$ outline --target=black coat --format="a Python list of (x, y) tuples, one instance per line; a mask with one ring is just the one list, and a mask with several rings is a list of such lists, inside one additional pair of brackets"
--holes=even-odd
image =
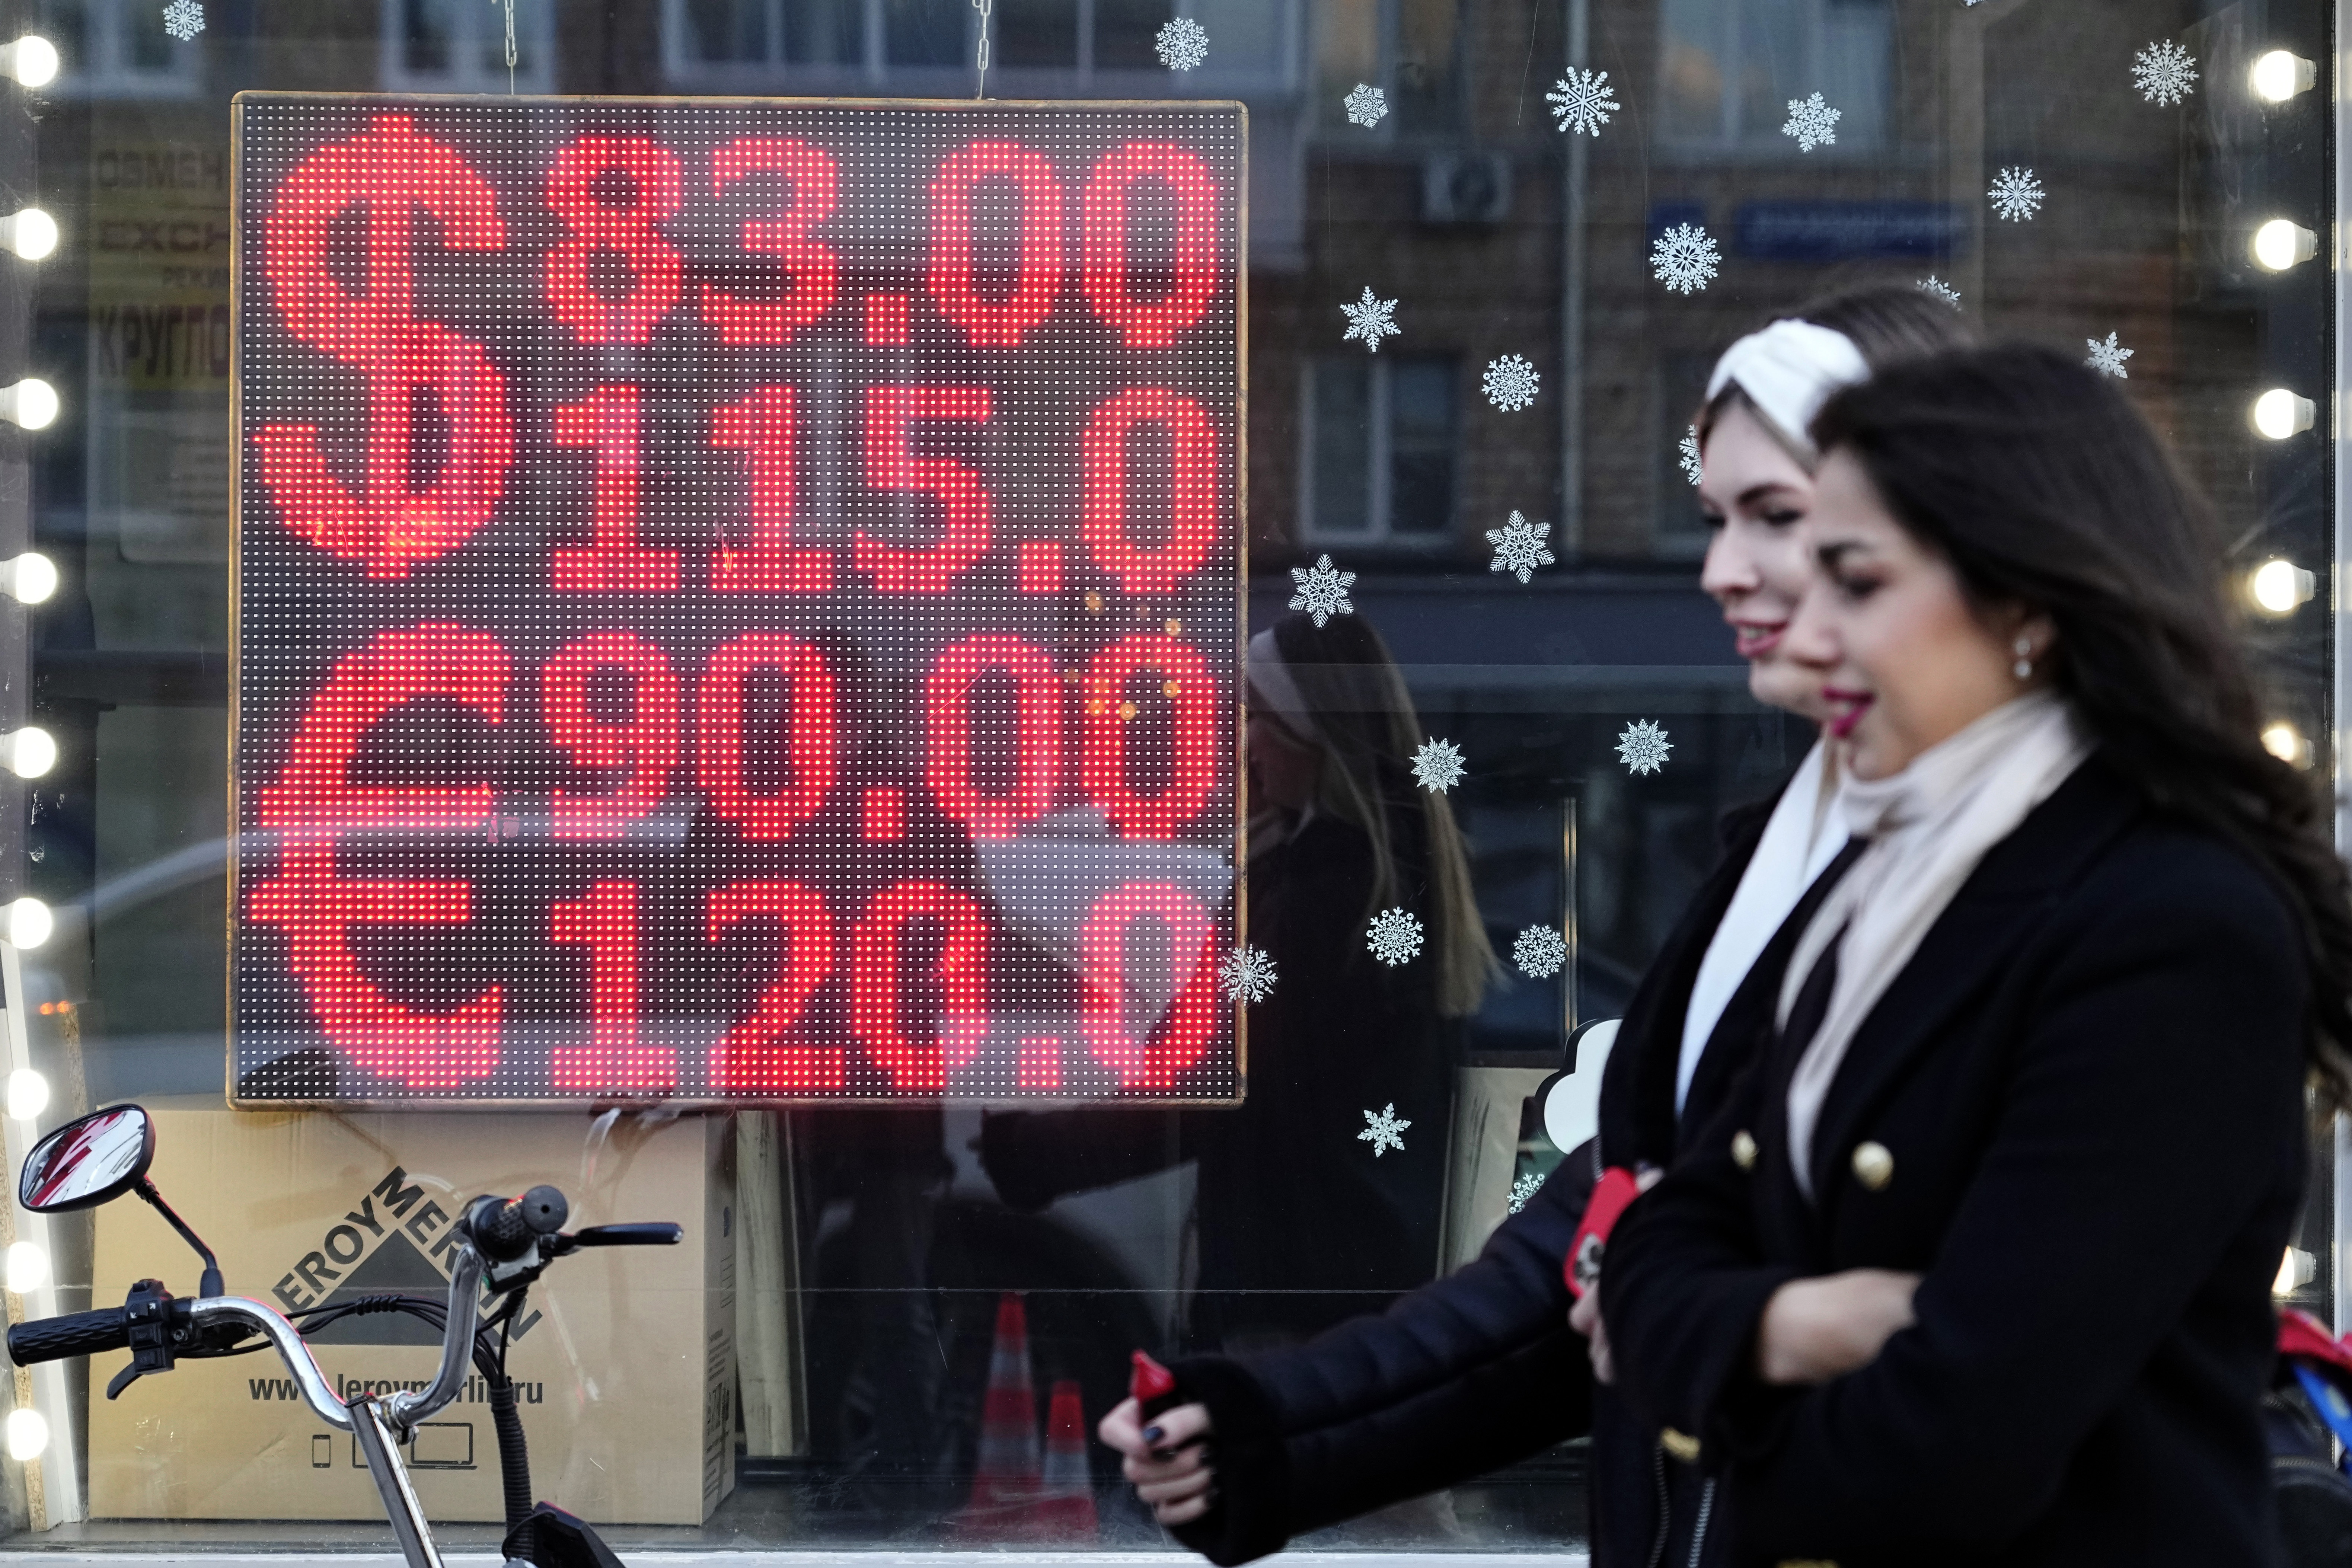
[[(1632, 1206), (1614, 1234), (1601, 1288), (1622, 1390), (1639, 1409), (1703, 1437), (1700, 1463), (1719, 1474), (1738, 1563), (1832, 1560), (1847, 1568), (1944, 1563), (2205, 1568), (2272, 1560), (2273, 1520), (2257, 1409), (2273, 1358), (2272, 1283), (2302, 1194), (2307, 983), (2297, 927), (2265, 874), (2214, 837), (2156, 816), (2095, 756), (1983, 859), (1856, 1036), (1817, 1124), (1810, 1204), (1790, 1175), (1783, 1108), (1790, 1064), (1775, 1049), (1660, 1186)], [(1872, 1365), (1816, 1388), (1769, 1389), (1753, 1373), (1761, 1309), (1783, 1281), (1861, 1267), (1923, 1271), (1915, 1327), (1893, 1337)], [(1853, 1156), (1868, 1142), (1892, 1154), (1892, 1176), (1865, 1185)], [(1733, 1150), (1743, 1129), (1761, 1150), (1744, 1170)]]
[[(1602, 1081), (1598, 1142), (1575, 1150), (1519, 1213), (1505, 1221), (1473, 1264), (1406, 1297), (1382, 1315), (1357, 1318), (1301, 1346), (1244, 1360), (1191, 1357), (1174, 1366), (1184, 1393), (1208, 1405), (1216, 1433), (1219, 1503), (1176, 1535), (1218, 1564), (1236, 1564), (1277, 1550), (1294, 1535), (1464, 1480), (1591, 1431), (1595, 1568), (1644, 1568), (1658, 1541), (1661, 1465), (1676, 1501), (1670, 1561), (1684, 1563), (1698, 1496), (1695, 1471), (1661, 1458), (1654, 1432), (1591, 1383), (1585, 1339), (1570, 1330), (1562, 1265), (1601, 1163), (1668, 1163), (1677, 1142), (1674, 1086), (1685, 1008), (1699, 963), (1764, 830), (1771, 801), (1736, 810), (1724, 822), (1725, 855), (1665, 942), (1629, 1003)], [(1769, 990), (1742, 985), (1713, 1035), (1687, 1099), (1684, 1124), (1696, 1128), (1731, 1088), (1750, 1047), (1769, 1022)], [(1773, 955), (1794, 932), (1787, 927), (1758, 968), (1778, 970)]]

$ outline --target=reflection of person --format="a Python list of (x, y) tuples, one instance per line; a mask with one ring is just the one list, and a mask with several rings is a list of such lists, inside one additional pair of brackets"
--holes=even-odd
[[(1436, 1265), (1454, 1068), (1462, 1020), (1475, 1011), (1493, 963), (1473, 902), (1463, 844), (1443, 797), (1416, 788), (1408, 761), (1421, 736), (1403, 679), (1363, 616), (1336, 618), (1324, 627), (1294, 615), (1258, 634), (1250, 646), (1248, 941), (1273, 959), (1278, 979), (1271, 996), (1248, 1009), (1246, 1097), (1241, 1106), (1166, 1114), (1109, 1107), (988, 1117), (980, 1145), (983, 1165), (1006, 1202), (1021, 1208), (1191, 1160), (1197, 1167), (1197, 1266), (1185, 1340), (1205, 1347), (1304, 1337), (1431, 1279)], [(1367, 947), (1371, 919), (1401, 908), (1422, 924), (1420, 955), (1391, 966)], [(1401, 1148), (1368, 1145), (1365, 1116), (1391, 1105), (1407, 1128)]]
[[(1175, 1368), (1192, 1405), (1169, 1412), (1147, 1443), (1129, 1405), (1111, 1413), (1102, 1431), (1164, 1523), (1215, 1562), (1234, 1563), (1272, 1551), (1294, 1533), (1471, 1477), (1591, 1429), (1593, 1560), (1599, 1568), (1698, 1561), (1716, 1505), (1697, 1470), (1590, 1378), (1584, 1342), (1570, 1331), (1561, 1267), (1599, 1163), (1663, 1166), (1739, 1076), (1768, 999), (1741, 982), (1844, 836), (1827, 811), (1837, 780), (1817, 746), (1777, 800), (1736, 811), (1725, 825), (1726, 858), (1666, 942), (1629, 1005), (1603, 1080), (1599, 1139), (1577, 1152), (1469, 1267), (1378, 1318), (1360, 1320), (1293, 1352), (1238, 1362), (1199, 1357)], [(1811, 574), (1796, 534), (1812, 500), (1814, 456), (1805, 428), (1825, 397), (1874, 369), (1965, 342), (1965, 330), (1949, 308), (1908, 288), (1876, 286), (1826, 298), (1733, 346), (1717, 366), (1702, 415), (1702, 505), (1714, 527), (1701, 584), (1723, 606), (1759, 701), (1821, 720), (1818, 685), (1785, 659), (1782, 634)], [(1186, 1440), (1214, 1429), (1213, 1470), (1206, 1447)]]
[(2315, 790), (2261, 745), (2253, 689), (2232, 637), (2201, 515), (2148, 426), (2105, 378), (2042, 348), (1999, 348), (1894, 370), (1816, 421), (1825, 456), (1808, 531), (1822, 570), (1786, 637), (1832, 706), (1852, 773), (1841, 807), (1864, 847), (1772, 968), (1778, 1041), (1656, 1189), (1634, 1204), (1614, 1232), (1601, 1289), (1615, 1367), (1636, 1406), (1694, 1435), (1721, 1485), (1736, 1562), (2200, 1564), (2269, 1561), (2274, 1528), (2258, 1407), (2273, 1354), (2270, 1289), (2304, 1185), (2303, 1084), (2315, 1068), (2340, 1101), (2352, 1074), (2352, 910)]

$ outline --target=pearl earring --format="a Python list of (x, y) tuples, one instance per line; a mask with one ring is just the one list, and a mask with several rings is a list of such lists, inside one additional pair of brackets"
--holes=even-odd
[(2012, 672), (2016, 679), (2021, 681), (2031, 679), (2033, 668), (2032, 658), (2032, 646), (2030, 639), (2021, 637), (2014, 643), (2014, 650), (2018, 657), (2012, 666)]

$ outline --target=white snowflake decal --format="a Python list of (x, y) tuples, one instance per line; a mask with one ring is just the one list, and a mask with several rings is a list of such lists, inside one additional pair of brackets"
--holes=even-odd
[(1654, 242), (1650, 258), (1654, 278), (1674, 291), (1685, 294), (1703, 289), (1717, 274), (1719, 253), (1716, 241), (1699, 226), (1683, 222), (1662, 232)]
[(1696, 428), (1695, 425), (1687, 427), (1686, 433), (1678, 445), (1678, 465), (1692, 485), (1696, 486), (1701, 482), (1703, 473), (1700, 445)]
[(1189, 71), (1202, 64), (1208, 52), (1209, 37), (1198, 22), (1187, 17), (1179, 17), (1164, 25), (1156, 35), (1155, 48), (1163, 64), (1171, 70)]
[(1821, 91), (1814, 91), (1807, 99), (1788, 100), (1789, 118), (1781, 129), (1783, 134), (1796, 139), (1801, 152), (1810, 153), (1817, 145), (1835, 144), (1834, 124), (1842, 118), (1842, 111), (1827, 105)]
[(1380, 961), (1391, 966), (1399, 965), (1418, 955), (1423, 944), (1423, 927), (1418, 919), (1401, 907), (1393, 907), (1378, 913), (1370, 923), (1368, 931), (1368, 948)]
[(1621, 108), (1608, 82), (1608, 74), (1572, 68), (1546, 95), (1556, 117), (1558, 130), (1563, 133), (1585, 133), (1597, 138), (1601, 130)]
[(1401, 329), (1391, 320), (1398, 300), (1379, 300), (1370, 287), (1366, 286), (1359, 301), (1339, 307), (1350, 324), (1343, 334), (1343, 342), (1360, 339), (1370, 352), (1376, 353), (1384, 335), (1401, 335)]
[(1544, 1184), (1545, 1176), (1531, 1173), (1515, 1177), (1508, 1202), (1508, 1212), (1515, 1215), (1522, 1212), (1526, 1205)]
[(1369, 1125), (1356, 1135), (1359, 1141), (1371, 1142), (1376, 1159), (1391, 1147), (1402, 1152), (1404, 1147), (1401, 1133), (1412, 1125), (1412, 1121), (1396, 1118), (1394, 1103), (1391, 1101), (1379, 1115), (1368, 1110), (1361, 1112)]
[(1989, 200), (2004, 221), (2029, 221), (2035, 216), (2044, 198), (2044, 190), (2031, 167), (2004, 167), (1988, 192)]
[(1497, 573), (1513, 573), (1523, 584), (1529, 582), (1535, 567), (1555, 563), (1555, 558), (1546, 546), (1549, 524), (1528, 522), (1520, 512), (1514, 510), (1502, 529), (1485, 531), (1487, 541), (1496, 548), (1489, 570)]
[(1287, 608), (1307, 611), (1319, 629), (1333, 615), (1353, 615), (1354, 607), (1346, 590), (1356, 579), (1356, 574), (1337, 571), (1328, 554), (1322, 554), (1313, 568), (1291, 568), (1291, 574), (1299, 591), (1289, 600)]
[(1632, 722), (1621, 734), (1618, 748), (1621, 759), (1630, 772), (1645, 774), (1657, 773), (1666, 762), (1671, 744), (1664, 731), (1654, 721), (1643, 720)]
[(1383, 89), (1360, 82), (1344, 97), (1343, 105), (1349, 121), (1365, 129), (1374, 127), (1388, 112)]
[(1465, 776), (1463, 755), (1459, 747), (1449, 741), (1432, 738), (1417, 748), (1412, 762), (1412, 770), (1418, 784), (1426, 790), (1442, 794), (1447, 792)]
[(204, 7), (197, 0), (172, 0), (163, 10), (163, 26), (169, 35), (183, 41), (192, 40), (205, 26)]
[(1497, 409), (1515, 412), (1528, 406), (1536, 398), (1541, 377), (1531, 362), (1518, 354), (1507, 354), (1490, 362), (1483, 374), (1484, 394)]
[(1218, 979), (1224, 994), (1230, 999), (1254, 1003), (1264, 1001), (1272, 992), (1276, 979), (1275, 963), (1264, 951), (1245, 944), (1226, 956), (1220, 965)]
[(2136, 55), (2132, 69), (2133, 85), (2141, 91), (2146, 101), (2168, 105), (2179, 104), (2184, 95), (2193, 92), (2198, 75), (2193, 55), (2173, 41), (2167, 40), (2151, 43)]
[(1916, 287), (1922, 291), (1937, 298), (1957, 310), (1960, 308), (1961, 297), (1957, 289), (1932, 274), (1927, 278), (1916, 281)]
[(2084, 363), (2105, 374), (2122, 379), (2128, 379), (2128, 374), (2124, 362), (2132, 356), (2136, 351), (2120, 346), (2117, 333), (2112, 331), (2104, 341), (2085, 339), (2089, 353)]
[(1568, 958), (1565, 941), (1560, 931), (1547, 926), (1531, 926), (1520, 931), (1514, 942), (1513, 962), (1523, 973), (1532, 978), (1547, 978), (1558, 973)]

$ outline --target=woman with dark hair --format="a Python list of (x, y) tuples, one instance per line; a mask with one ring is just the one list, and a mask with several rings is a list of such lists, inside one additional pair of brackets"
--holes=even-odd
[(1771, 976), (1777, 1035), (1751, 1078), (1613, 1233), (1600, 1290), (1617, 1373), (1635, 1407), (1691, 1435), (1721, 1494), (1737, 1563), (2199, 1564), (2270, 1561), (2275, 1532), (2258, 1406), (2273, 1358), (2271, 1287), (2303, 1191), (2305, 1083), (2344, 1104), (2352, 1069), (2352, 903), (2314, 790), (2261, 745), (2253, 687), (2231, 634), (2208, 520), (2149, 427), (2109, 381), (2048, 350), (2007, 346), (1901, 367), (1829, 404), (1813, 426), (1824, 456), (1808, 532), (1823, 574), (1788, 633), (1791, 655), (1814, 673), (1851, 771), (1840, 808), (1861, 841)]
[[(1126, 1473), (1180, 1539), (1221, 1564), (1275, 1552), (1294, 1534), (1463, 1480), (1590, 1430), (1593, 1559), (1597, 1568), (1697, 1563), (1715, 1506), (1705, 1479), (1660, 1434), (1591, 1384), (1585, 1341), (1570, 1329), (1561, 1267), (1601, 1164), (1663, 1167), (1730, 1088), (1767, 1016), (1768, 994), (1743, 980), (1845, 836), (1828, 808), (1839, 778), (1817, 746), (1777, 799), (1737, 810), (1724, 824), (1724, 858), (1665, 942), (1628, 1006), (1604, 1073), (1598, 1139), (1575, 1152), (1468, 1267), (1376, 1317), (1362, 1317), (1301, 1348), (1245, 1360), (1202, 1355), (1173, 1368), (1188, 1401), (1144, 1430), (1130, 1403), (1104, 1420), (1102, 1438), (1127, 1455)], [(1736, 342), (1717, 365), (1701, 413), (1701, 504), (1714, 528), (1700, 585), (1721, 604), (1759, 701), (1822, 720), (1819, 682), (1794, 675), (1781, 651), (1787, 624), (1811, 575), (1797, 533), (1811, 504), (1815, 456), (1806, 431), (1825, 398), (1885, 367), (1968, 342), (1967, 329), (1950, 307), (1909, 287), (1877, 285), (1820, 300)]]

